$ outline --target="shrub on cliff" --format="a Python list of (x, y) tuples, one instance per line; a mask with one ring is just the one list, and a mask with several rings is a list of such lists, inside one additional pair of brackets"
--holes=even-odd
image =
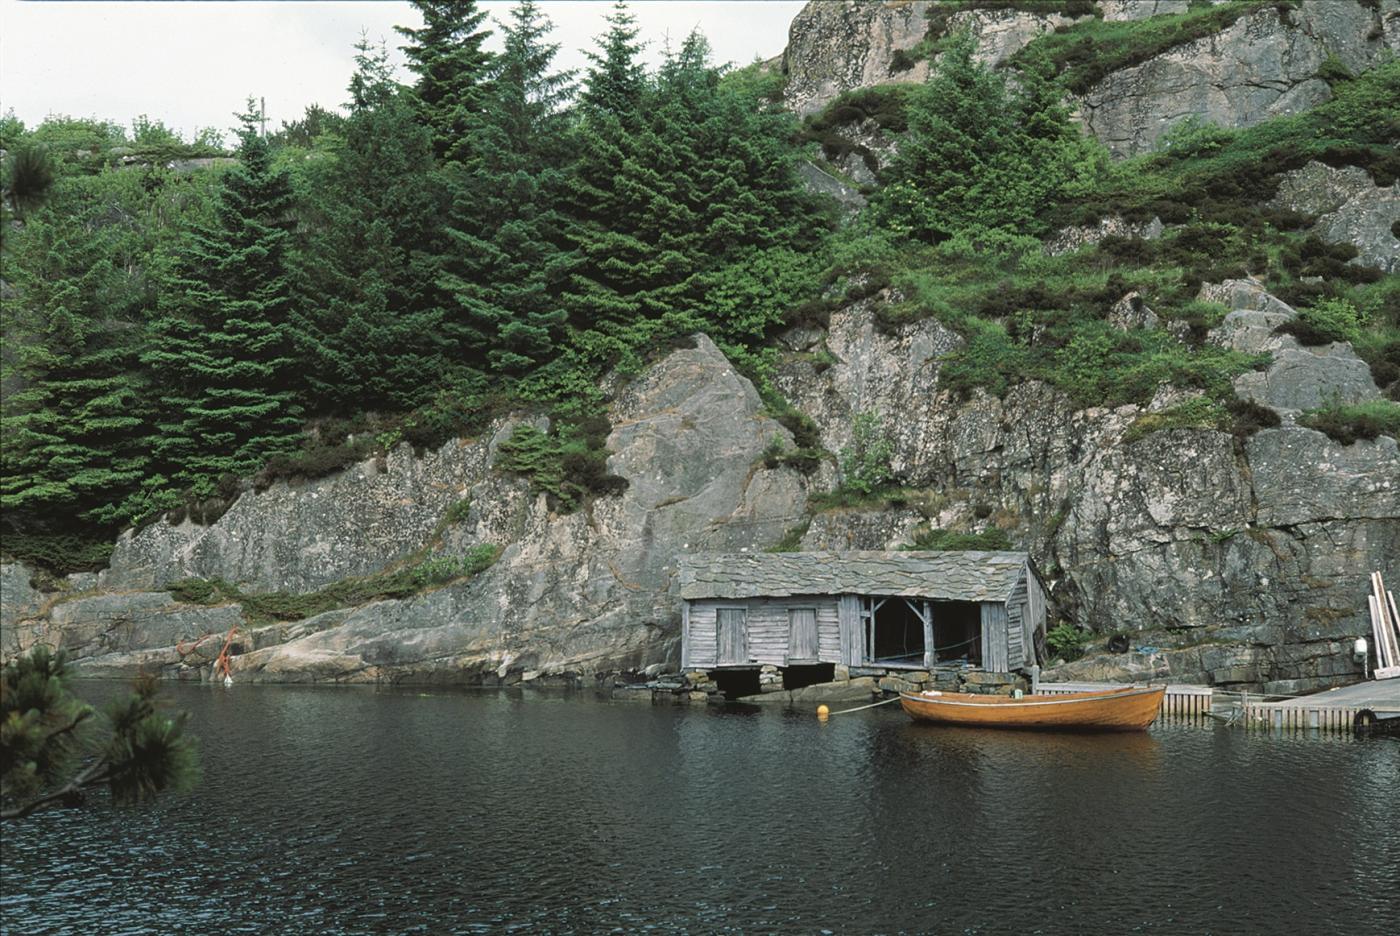
[(886, 184), (872, 205), (879, 224), (915, 240), (937, 242), (966, 231), (1001, 230), (1023, 233), (1040, 231), (1038, 216), (1047, 205), (1087, 186), (1100, 172), (1106, 160), (1101, 147), (1086, 138), (1072, 122), (1058, 89), (1043, 72), (1029, 68), (1013, 89), (1003, 73), (993, 71), (975, 60), (976, 43), (970, 35), (962, 34), (953, 40), (924, 85), (908, 96), (907, 117), (909, 130), (885, 175)]

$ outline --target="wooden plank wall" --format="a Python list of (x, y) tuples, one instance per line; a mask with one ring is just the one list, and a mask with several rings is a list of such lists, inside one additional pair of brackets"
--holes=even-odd
[(839, 647), (838, 662), (851, 666), (860, 666), (863, 643), (860, 597), (853, 594), (840, 595), (838, 607)]
[(789, 610), (796, 608), (814, 609), (817, 621), (818, 661), (840, 663), (843, 649), (837, 599), (832, 596), (793, 596), (780, 598), (759, 598), (740, 600), (703, 600), (690, 602), (688, 614), (688, 643), (683, 655), (691, 668), (710, 668), (718, 665), (716, 616), (719, 609), (730, 608), (744, 610), (747, 663), (755, 665), (787, 666), (791, 635)]
[(1036, 658), (1037, 634), (1043, 634), (1046, 628), (1047, 608), (1046, 596), (1038, 579), (1028, 568), (1025, 574), (1027, 581), (1027, 606), (1023, 616), (1024, 636), (1024, 644), (1026, 655), (1026, 666), (1039, 662)]
[(1025, 635), (1024, 622), (1028, 599), (1027, 580), (1029, 572), (1024, 569), (1006, 605), (1007, 627), (1007, 671), (1019, 669), (1026, 665)]
[(982, 649), (982, 668), (989, 672), (1008, 673), (1007, 609), (1004, 604), (997, 602), (982, 602), (981, 607)]

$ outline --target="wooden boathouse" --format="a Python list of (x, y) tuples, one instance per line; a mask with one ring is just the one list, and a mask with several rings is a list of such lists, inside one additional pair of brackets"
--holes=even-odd
[(682, 668), (690, 670), (737, 670), (771, 666), (782, 668), (828, 664), (867, 668), (923, 670), (943, 662), (962, 661), (974, 668), (1001, 674), (1025, 670), (1038, 663), (1036, 647), (1043, 647), (1046, 616), (1045, 588), (1026, 552), (950, 551), (832, 552), (692, 554), (679, 557), (679, 587), (682, 605)]

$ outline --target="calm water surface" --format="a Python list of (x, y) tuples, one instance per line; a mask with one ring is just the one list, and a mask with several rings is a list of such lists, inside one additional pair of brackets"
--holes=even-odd
[[(1400, 742), (1249, 734), (1233, 729), (1167, 726), (1136, 736), (1045, 735), (915, 726), (892, 705), (819, 723), (810, 713), (660, 706), (550, 695), (414, 693), (240, 686), (172, 688), (201, 741), (204, 778), (194, 793), (145, 807), (48, 813), (3, 831), (0, 929), (5, 933), (922, 933), (1395, 933), (1400, 915)], [(97, 699), (117, 687), (86, 683), (80, 691)]]

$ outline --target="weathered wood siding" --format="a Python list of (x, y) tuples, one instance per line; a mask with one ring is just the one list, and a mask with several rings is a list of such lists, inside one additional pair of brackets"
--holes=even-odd
[(983, 669), (989, 672), (1009, 672), (1007, 646), (1007, 609), (1003, 603), (983, 602), (981, 606), (982, 650)]
[(816, 662), (819, 658), (817, 617), (815, 608), (790, 608), (789, 613), (789, 634), (788, 661), (807, 661)]
[[(815, 621), (815, 654), (800, 659), (836, 663), (841, 661), (842, 647), (837, 600), (834, 596), (794, 596), (773, 599), (721, 600), (700, 600), (689, 602), (685, 615), (686, 639), (683, 657), (689, 667), (699, 669), (730, 665), (766, 665), (786, 666), (794, 650), (791, 612), (797, 610), (810, 612)], [(728, 621), (742, 621), (743, 646), (719, 624), (721, 615)]]
[(857, 666), (861, 664), (863, 649), (863, 639), (861, 609), (861, 601), (859, 595), (849, 594), (842, 594), (839, 599), (838, 607), (839, 627), (839, 651), (838, 662), (850, 666)]
[(718, 640), (718, 662), (720, 666), (745, 664), (750, 656), (750, 642), (748, 632), (749, 627), (746, 608), (721, 607), (716, 609)]
[(1036, 658), (1036, 648), (1043, 640), (1046, 627), (1047, 611), (1046, 596), (1037, 577), (1028, 570), (1027, 574), (1028, 586), (1028, 601), (1023, 623), (1027, 659), (1025, 665), (1029, 666), (1038, 662)]
[(1026, 580), (1027, 573), (1023, 572), (1011, 594), (1006, 606), (1007, 620), (1007, 671), (1019, 669), (1025, 665), (1024, 622), (1028, 597)]

